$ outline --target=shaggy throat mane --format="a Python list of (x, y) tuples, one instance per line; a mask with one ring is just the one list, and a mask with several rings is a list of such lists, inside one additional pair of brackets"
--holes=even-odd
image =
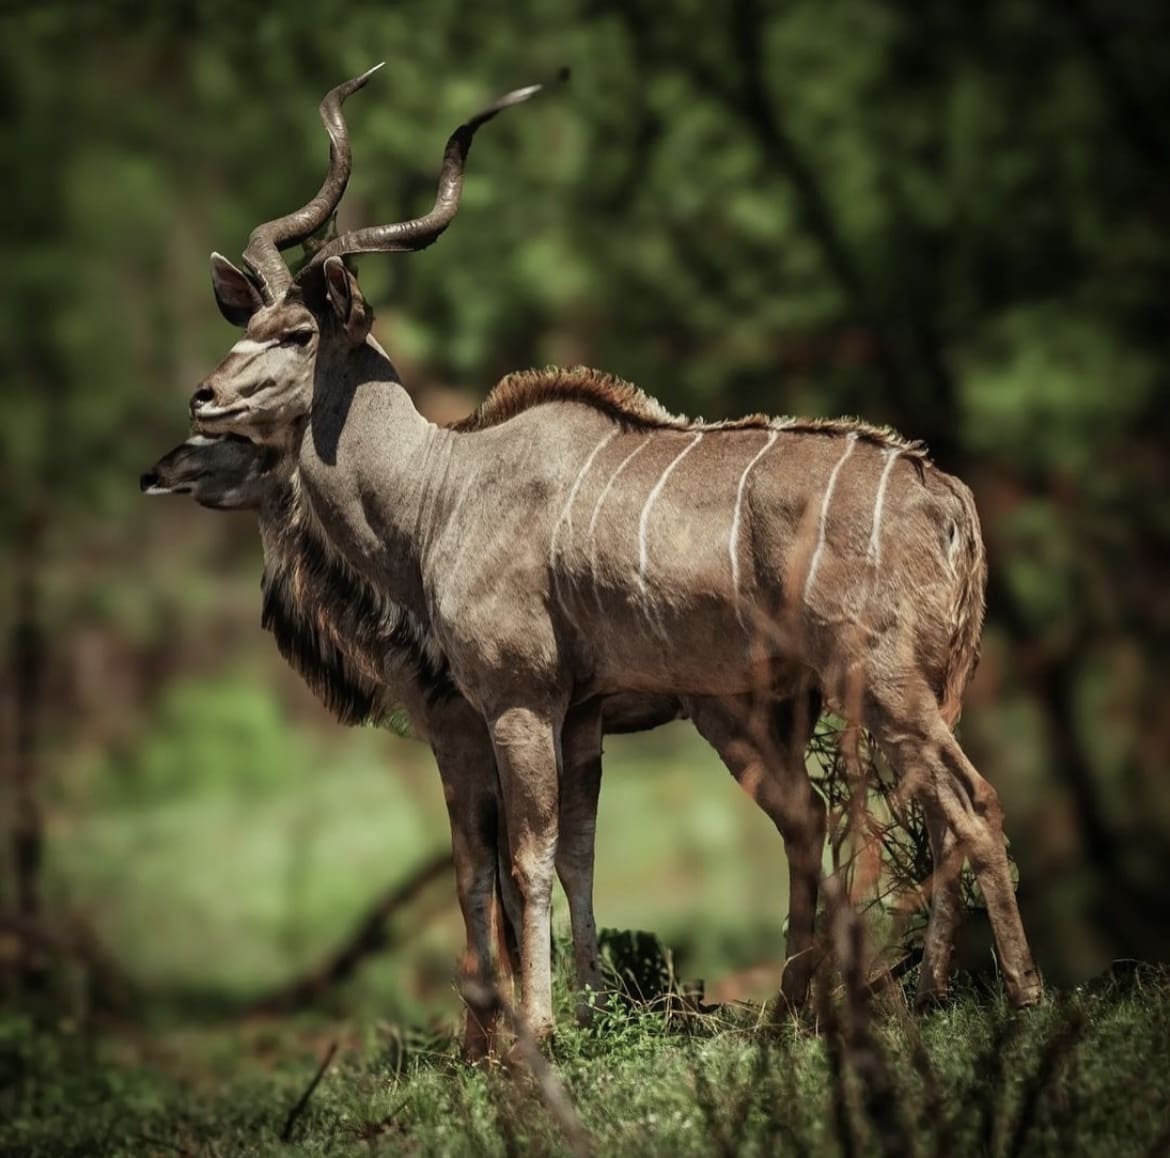
[(393, 671), (417, 684), (426, 701), (433, 703), (456, 695), (445, 659), (427, 643), (424, 631), (406, 611), (380, 595), (358, 576), (314, 528), (295, 484), (284, 494), (271, 524), (275, 532), (269, 545), (262, 585), (262, 627), (272, 633), (280, 653), (340, 722), (349, 725), (384, 722), (400, 707), (386, 682)]

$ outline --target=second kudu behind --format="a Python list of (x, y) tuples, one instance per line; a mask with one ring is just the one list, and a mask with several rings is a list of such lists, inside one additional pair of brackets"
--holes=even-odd
[[(936, 861), (951, 862), (948, 844), (969, 857), (985, 897), (1009, 998), (1019, 1006), (1039, 1000), (1041, 989), (1014, 898), (997, 794), (966, 757), (951, 731), (981, 634), (985, 565), (977, 515), (967, 487), (933, 466), (920, 448), (864, 424), (752, 418), (716, 425), (676, 419), (632, 387), (536, 375), (505, 380), (481, 410), (493, 420), (446, 430), (421, 418), (387, 356), (370, 338), (371, 312), (342, 257), (355, 253), (421, 249), (448, 227), (457, 207), (465, 156), (475, 125), (532, 93), (521, 89), (461, 128), (448, 142), (435, 208), (417, 220), (349, 232), (326, 243), (294, 278), (278, 252), (345, 184), (330, 184), (302, 211), (254, 230), (245, 255), (247, 274), (217, 256), (212, 267), (222, 311), (247, 332), (196, 391), (190, 404), (197, 429), (295, 450), (307, 506), (346, 563), (404, 610), (426, 644), (446, 656), (454, 683), (487, 723), (498, 766), (515, 876), (523, 901), (521, 972), (524, 1016), (537, 1034), (552, 1029), (548, 915), (557, 845), (563, 726), (567, 713), (618, 691), (749, 697), (810, 671), (832, 708), (871, 731), (930, 820)], [(582, 729), (601, 729), (596, 707)]]

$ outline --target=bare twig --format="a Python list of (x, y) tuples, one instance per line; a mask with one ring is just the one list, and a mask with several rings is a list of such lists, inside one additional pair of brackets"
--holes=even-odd
[(351, 977), (364, 959), (384, 949), (389, 942), (386, 930), (387, 923), (396, 912), (412, 902), (433, 882), (446, 874), (451, 866), (451, 853), (436, 853), (416, 868), (406, 879), (383, 894), (360, 920), (348, 938), (319, 964), (304, 974), (255, 1002), (251, 1007), (251, 1012), (262, 1013), (282, 1012), (309, 1004), (324, 992)]
[(1067, 1063), (1087, 1029), (1087, 1020), (1080, 1010), (1072, 1009), (1065, 1014), (1065, 1019), (1043, 1048), (1038, 1065), (1025, 1086), (1020, 1107), (1009, 1143), (1004, 1152), (1012, 1158), (1023, 1154), (1030, 1131), (1035, 1123), (1041, 1099), (1061, 1070)]
[(178, 1143), (143, 1133), (132, 1135), (138, 1140), (152, 1146), (171, 1150), (185, 1158), (190, 1158), (194, 1155), (193, 1151)]
[(317, 1070), (298, 1100), (290, 1110), (280, 1134), (280, 1141), (288, 1143), (291, 1139), (293, 1131), (298, 1120), (305, 1110), (307, 1106), (337, 1051), (338, 1045), (337, 1041), (333, 1041), (329, 1046)]

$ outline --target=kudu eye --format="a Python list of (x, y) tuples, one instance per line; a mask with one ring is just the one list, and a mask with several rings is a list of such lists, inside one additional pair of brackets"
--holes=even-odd
[(307, 346), (314, 336), (315, 331), (311, 329), (298, 329), (285, 334), (280, 340), (280, 344), (301, 347)]

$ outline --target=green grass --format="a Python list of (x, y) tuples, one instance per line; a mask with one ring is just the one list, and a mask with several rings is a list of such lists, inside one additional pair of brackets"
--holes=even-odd
[[(899, 1011), (874, 1014), (870, 1054), (837, 1048), (834, 1034), (767, 1024), (745, 1007), (673, 1021), (651, 1007), (622, 1008), (588, 1031), (564, 1026), (550, 1054), (595, 1152), (618, 1155), (860, 1153), (974, 1155), (1161, 1154), (1170, 1138), (1170, 976), (1150, 970), (1013, 1015), (997, 999), (969, 992), (947, 1008), (918, 1019)], [(360, 1018), (332, 1020), (319, 1017), (157, 1033), (108, 1033), (88, 1042), (65, 1029), (37, 1030), (27, 1021), (0, 1018), (0, 1153), (28, 1155), (255, 1154), (388, 1154), (453, 1155), (566, 1153), (565, 1137), (532, 1080), (497, 1067), (469, 1068), (457, 1061), (453, 1038), (413, 1033)], [(340, 1048), (285, 1144), (279, 1139), (291, 1112), (332, 1040)], [(866, 1103), (866, 1089), (885, 1091), (877, 1105)]]

